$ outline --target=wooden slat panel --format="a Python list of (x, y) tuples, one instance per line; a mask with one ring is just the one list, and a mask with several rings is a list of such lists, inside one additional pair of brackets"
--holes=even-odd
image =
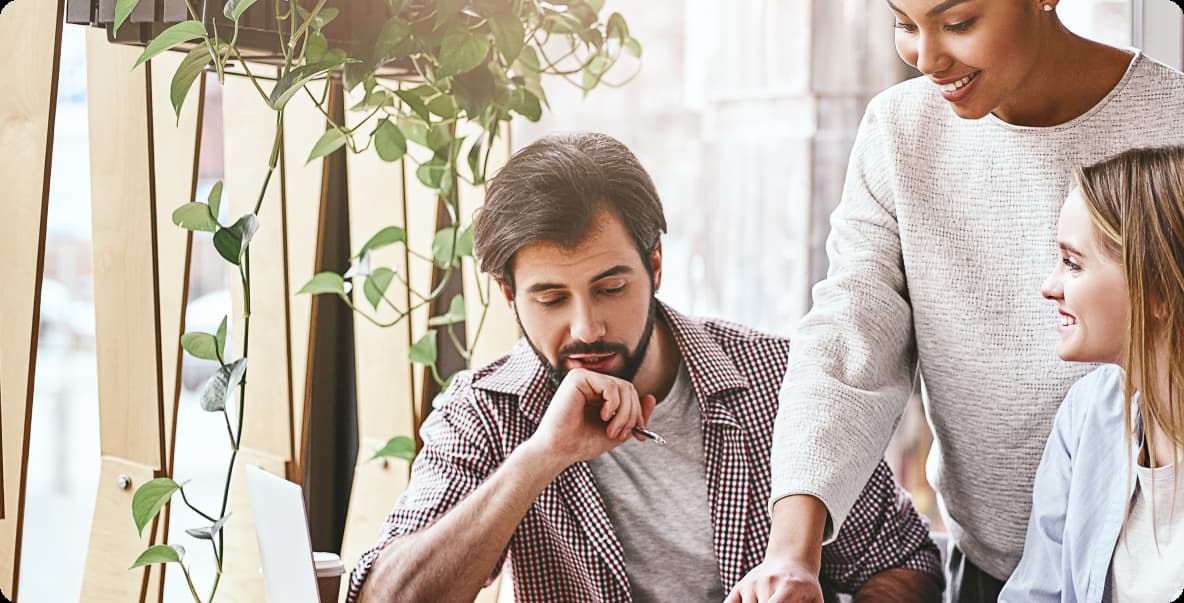
[[(512, 311), (492, 278), (479, 273), (472, 258), (466, 258), (463, 263), (465, 275), (465, 298), (468, 319), (466, 323), (467, 345), (472, 348), (471, 367), (476, 368), (484, 365), (507, 353), (516, 343), (520, 336), (518, 326)], [(461, 211), (463, 222), (467, 225), (484, 198), (484, 187), (474, 187), (462, 184), (460, 191)], [(494, 174), (499, 166), (504, 165), (510, 154), (511, 145), (509, 137), (505, 136), (497, 141), (495, 151), (489, 162), (489, 174)], [(490, 298), (487, 314), (475, 347), (474, 342), (481, 313), (480, 295), (478, 287)]]
[[(227, 530), (224, 572), (219, 591), (219, 600), (251, 602), (262, 600), (263, 592), (253, 523), (245, 481), (244, 463), (254, 463), (278, 475), (292, 477), (290, 463), (293, 459), (292, 396), (288, 290), (282, 186), (283, 174), (276, 168), (259, 214), (261, 226), (251, 245), (252, 302), (244, 428), (238, 462), (232, 481), (229, 509), (233, 514), (234, 530)], [(228, 222), (254, 209), (266, 174), (275, 128), (275, 115), (259, 97), (249, 79), (228, 76), (223, 89), (223, 113), (225, 156), (225, 204), (229, 209)], [(243, 330), (241, 292), (237, 276), (230, 277), (235, 318), (233, 358), (241, 355)], [(257, 74), (274, 73), (274, 69), (255, 64), (251, 70)]]
[[(406, 200), (407, 248), (423, 257), (432, 258), (431, 245), (435, 235), (438, 204), (437, 194), (420, 183), (415, 173), (417, 166), (413, 161), (403, 161)], [(408, 281), (415, 290), (425, 294), (431, 291), (433, 264), (420, 258), (408, 256)], [(416, 408), (416, 420), (415, 425), (419, 425), (423, 418), (418, 415), (418, 401), (422, 396), (426, 381), (432, 378), (420, 367), (413, 369), (413, 395), (409, 400)], [(427, 321), (430, 315), (430, 305), (426, 305), (412, 312), (410, 324), (413, 343), (427, 331)], [(410, 301), (413, 306), (419, 300), (411, 295)], [(446, 337), (440, 340), (440, 345), (447, 345)]]
[[(169, 100), (172, 75), (184, 58), (184, 54), (167, 52), (152, 60), (152, 97), (154, 170), (158, 263), (160, 267), (158, 296), (161, 315), (162, 380), (165, 402), (163, 406), (165, 449), (165, 473), (172, 476), (176, 415), (181, 385), (180, 374), (182, 353), (179, 341), (184, 331), (185, 304), (188, 296), (189, 262), (192, 238), (189, 232), (173, 224), (171, 217), (173, 211), (184, 203), (195, 199), (205, 81), (204, 73), (191, 89), (183, 105), (179, 121)], [(163, 565), (150, 566), (147, 601), (159, 601), (163, 595)], [(161, 513), (161, 542), (168, 533), (169, 515), (167, 509)]]
[(5, 184), (3, 207), (8, 234), (0, 239), (0, 282), (5, 283), (5, 294), (0, 297), (0, 400), (0, 485), (0, 589), (15, 598), (19, 573), (25, 474), (27, 455), (45, 234), (49, 172), (63, 8), (61, 2), (45, 1), (8, 6), (0, 23), (0, 54), (21, 58), (10, 65), (8, 82), (0, 99), (0, 149), (4, 149), (4, 161), (0, 163), (0, 178)]
[[(325, 119), (308, 94), (297, 94), (286, 106), (283, 164), (284, 193), (287, 230), (287, 251), (288, 301), (290, 309), (291, 379), (293, 397), (292, 414), (293, 442), (300, 443), (302, 436), (303, 417), (308, 395), (308, 366), (312, 303), (312, 296), (295, 294), (313, 275), (318, 246), (317, 241), (325, 160), (306, 162), (311, 150), (325, 129)], [(319, 99), (326, 86), (323, 82), (309, 85)], [(301, 481), (303, 470), (297, 465), (290, 476), (297, 482)]]
[[(285, 256), (285, 227), (283, 217), (282, 177), (278, 170), (273, 175), (259, 214), (260, 227), (251, 244), (251, 319), (248, 355), (248, 398), (245, 408), (243, 444), (253, 450), (290, 461), (293, 457), (288, 291)], [(246, 78), (227, 77), (223, 92), (226, 205), (230, 211), (226, 221), (232, 222), (242, 215), (253, 210), (266, 175), (275, 129), (275, 116)], [(231, 288), (236, 315), (233, 333), (235, 340), (233, 357), (240, 357), (243, 332), (241, 316), (241, 290), (237, 276), (231, 276)], [(257, 66), (251, 70), (257, 74), (268, 72), (268, 67)]]
[[(152, 537), (163, 541), (160, 519), (145, 528), (142, 538), (138, 538), (130, 509), (135, 489), (155, 477), (154, 468), (125, 461), (106, 455), (101, 462), (99, 484), (95, 508), (96, 512), (91, 532), (82, 590), (87, 601), (142, 601), (148, 584), (146, 571), (128, 571), (137, 556), (152, 543)], [(130, 477), (130, 485), (125, 489), (119, 487), (120, 476)]]
[[(127, 600), (124, 595), (141, 593), (146, 584), (146, 571), (126, 571), (144, 545), (129, 522), (130, 496), (137, 486), (165, 467), (164, 419), (156, 229), (151, 181), (149, 113), (150, 68), (130, 69), (140, 50), (108, 44), (102, 30), (87, 30), (87, 61), (92, 190), (93, 248), (101, 449), (105, 471), (109, 471), (100, 482), (82, 591), (104, 600)], [(122, 492), (115, 482), (116, 468), (137, 472), (132, 488)]]
[[(407, 464), (396, 461), (385, 464), (366, 461), (394, 435), (411, 435), (415, 427), (412, 393), (412, 371), (406, 360), (410, 339), (409, 322), (405, 320), (390, 328), (381, 328), (360, 317), (355, 317), (355, 366), (359, 440), (358, 463), (354, 479), (341, 556), (348, 567), (355, 565), (358, 557), (374, 544), (383, 520), (406, 485), (409, 475)], [(400, 163), (386, 163), (371, 150), (364, 153), (348, 155), (349, 206), (351, 222), (351, 239), (355, 252), (380, 229), (389, 226), (405, 227), (403, 193), (404, 166)], [(388, 267), (403, 275), (407, 275), (407, 259), (403, 245), (394, 245), (372, 252), (371, 268)], [(373, 311), (362, 292), (364, 279), (355, 278), (353, 295), (354, 303), (382, 322), (389, 322), (398, 314), (385, 304)], [(388, 291), (388, 298), (400, 308), (407, 308), (408, 292), (395, 280)], [(359, 116), (347, 111), (347, 123), (352, 126)], [(358, 101), (360, 97), (347, 100), (347, 107)]]

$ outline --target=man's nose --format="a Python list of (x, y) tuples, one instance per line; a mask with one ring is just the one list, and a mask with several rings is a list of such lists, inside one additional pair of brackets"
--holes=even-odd
[(589, 343), (601, 340), (606, 334), (605, 324), (596, 308), (590, 303), (576, 303), (575, 308), (575, 314), (572, 318), (570, 329), (572, 338), (578, 341)]

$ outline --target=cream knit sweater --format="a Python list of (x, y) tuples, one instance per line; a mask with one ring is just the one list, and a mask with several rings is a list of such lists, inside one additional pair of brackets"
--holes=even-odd
[(795, 331), (775, 432), (772, 500), (798, 492), (815, 495), (827, 505), (834, 528), (840, 527), (885, 448), (909, 395), (919, 366), (927, 395), (927, 413), (937, 439), (929, 475), (944, 504), (952, 536), (971, 561), (997, 578), (1006, 579), (1020, 560), (1030, 510), (1032, 483), (1056, 408), (1070, 385), (1092, 367), (1061, 362), (1054, 353), (1056, 307), (1041, 298), (1040, 285), (1055, 265), (1055, 224), (1075, 166), (1095, 162), (1132, 147), (1184, 144), (1184, 75), (1137, 53), (1121, 82), (1097, 106), (1072, 121), (1053, 127), (1019, 127), (990, 116), (977, 120), (959, 119), (929, 81), (920, 78), (892, 87), (870, 102), (854, 144), (841, 203), (831, 217), (828, 277), (813, 289), (814, 306)]

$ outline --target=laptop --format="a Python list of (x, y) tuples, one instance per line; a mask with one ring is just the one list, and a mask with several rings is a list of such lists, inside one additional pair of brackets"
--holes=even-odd
[(320, 603), (317, 581), (303, 495), (300, 486), (272, 474), (254, 465), (247, 465), (246, 471), (249, 494), (253, 511), (266, 601), (270, 603)]

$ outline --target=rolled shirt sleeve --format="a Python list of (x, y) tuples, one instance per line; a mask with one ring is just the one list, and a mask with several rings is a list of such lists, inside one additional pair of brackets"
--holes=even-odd
[[(430, 415), (421, 428), (423, 447), (413, 463), (410, 483), (383, 524), (377, 544), (361, 556), (350, 577), (347, 603), (355, 602), (377, 558), (386, 547), (397, 538), (414, 533), (432, 524), (477, 488), (496, 468), (500, 462), (494, 458), (478, 418), (463, 402), (443, 405)], [(490, 578), (499, 573), (506, 557), (504, 552)]]

